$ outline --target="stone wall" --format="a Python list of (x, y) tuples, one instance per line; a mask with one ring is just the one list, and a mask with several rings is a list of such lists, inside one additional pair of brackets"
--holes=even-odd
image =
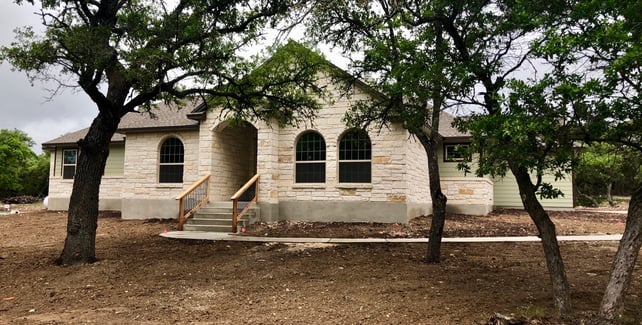
[[(408, 132), (399, 125), (392, 125), (387, 128), (371, 128), (367, 130), (372, 145), (371, 176), (371, 183), (340, 183), (338, 173), (338, 148), (340, 139), (349, 129), (343, 121), (344, 114), (356, 100), (365, 98), (366, 94), (359, 92), (348, 98), (339, 96), (338, 91), (332, 102), (325, 105), (313, 122), (303, 127), (289, 127), (279, 128), (275, 125), (258, 125), (258, 171), (261, 175), (260, 195), (263, 201), (261, 211), (262, 218), (268, 220), (289, 219), (319, 221), (368, 221), (407, 222), (410, 213), (407, 207), (409, 199), (409, 183), (416, 187), (417, 192), (413, 197), (415, 202), (425, 203), (426, 188), (414, 183), (408, 171), (407, 146), (410, 146)], [(295, 147), (299, 136), (310, 130), (317, 132), (323, 137), (326, 145), (325, 183), (295, 183)], [(420, 150), (410, 149), (413, 159), (419, 159), (410, 163), (415, 172), (420, 172), (422, 164)], [(426, 209), (414, 209), (413, 213), (423, 213)]]
[[(99, 203), (99, 210), (105, 210), (120, 211), (122, 207), (121, 204), (121, 193), (123, 184), (125, 183), (123, 177), (104, 176), (101, 181)], [(69, 179), (62, 179), (62, 177), (51, 177), (49, 181), (48, 206), (49, 210), (59, 211), (68, 209), (73, 185), (73, 180)]]
[[(127, 219), (164, 218), (177, 218), (179, 202), (174, 198), (200, 178), (198, 165), (199, 151), (198, 131), (181, 131), (179, 132), (128, 133), (125, 154), (125, 181), (121, 190), (122, 206), (122, 218)], [(169, 137), (176, 137), (182, 141), (184, 148), (184, 162), (183, 183), (158, 183), (159, 153), (162, 142)]]
[[(152, 133), (128, 133), (125, 154), (125, 169), (124, 176), (127, 180), (122, 189), (122, 195), (123, 199), (134, 198), (172, 199), (190, 186), (202, 176), (198, 174), (198, 131), (182, 131), (180, 132)], [(158, 183), (159, 153), (162, 142), (169, 137), (176, 137), (182, 141), (184, 148), (184, 164), (183, 183)]]
[(442, 177), (441, 182), (442, 190), (448, 199), (447, 204), (447, 212), (474, 215), (485, 215), (491, 212), (493, 207), (493, 182), (485, 178), (471, 177)]
[(429, 176), (428, 172), (427, 157), (425, 150), (419, 140), (413, 136), (408, 139), (406, 147), (406, 164), (405, 169), (407, 173), (407, 182), (406, 189), (409, 203), (408, 210), (408, 218), (412, 218), (423, 215), (428, 215), (432, 213), (432, 202), (430, 192)]

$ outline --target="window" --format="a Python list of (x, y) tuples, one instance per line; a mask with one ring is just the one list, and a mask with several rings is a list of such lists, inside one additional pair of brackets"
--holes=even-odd
[(325, 142), (322, 136), (315, 132), (309, 132), (302, 135), (299, 139), (296, 145), (295, 182), (298, 183), (325, 183), (325, 171), (326, 147)]
[(447, 162), (463, 161), (466, 157), (469, 145), (467, 144), (444, 144), (444, 161)]
[(364, 131), (358, 130), (352, 130), (345, 134), (341, 139), (339, 145), (339, 183), (367, 183), (371, 182), (371, 142), (368, 136)]
[(63, 152), (63, 161), (62, 166), (63, 170), (62, 171), (63, 179), (73, 179), (75, 174), (76, 167), (77, 161), (77, 157), (78, 149), (64, 149)]
[(165, 140), (162, 144), (160, 150), (159, 183), (183, 183), (184, 154), (184, 148), (182, 142), (178, 139), (174, 137)]

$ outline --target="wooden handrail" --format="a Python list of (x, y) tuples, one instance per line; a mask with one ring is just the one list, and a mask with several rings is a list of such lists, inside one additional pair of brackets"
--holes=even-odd
[[(238, 231), (237, 227), (238, 221), (248, 210), (254, 203), (258, 202), (259, 192), (259, 185), (258, 181), (260, 177), (260, 174), (256, 174), (237, 191), (231, 198), (233, 205), (232, 231), (234, 234)], [(254, 184), (256, 184), (254, 196), (248, 203), (241, 212), (238, 212), (238, 201), (241, 196)]]
[(231, 200), (236, 200), (246, 191), (259, 179), (260, 175), (261, 174), (256, 174), (241, 187), (231, 198)]
[(204, 176), (187, 189), (177, 196), (176, 195), (175, 199), (178, 200), (184, 197), (194, 190), (200, 185), (211, 177), (209, 174)]
[[(178, 230), (183, 230), (183, 226), (187, 219), (193, 215), (200, 207), (209, 202), (210, 192), (209, 182), (211, 175), (204, 176), (187, 189), (174, 198), (179, 201), (179, 218)], [(185, 211), (186, 199), (192, 198), (192, 201), (188, 204), (195, 204), (192, 206), (188, 206), (189, 211)], [(202, 189), (197, 193), (194, 192), (200, 188)], [(202, 186), (205, 186), (204, 193), (203, 192)], [(194, 203), (195, 199), (199, 202)]]

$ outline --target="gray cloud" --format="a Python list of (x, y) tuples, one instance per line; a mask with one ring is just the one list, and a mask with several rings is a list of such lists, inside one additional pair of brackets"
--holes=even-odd
[[(0, 97), (2, 101), (0, 105), (0, 129), (18, 129), (24, 131), (37, 143), (33, 148), (35, 152), (41, 152), (40, 144), (63, 134), (89, 126), (98, 111), (86, 94), (67, 90), (51, 98), (53, 84), (46, 84), (36, 81), (32, 86), (24, 73), (11, 71), (11, 66), (5, 62), (0, 65)], [(2, 1), (0, 5), (0, 45), (9, 45), (14, 40), (14, 28), (31, 25), (36, 29), (40, 28), (39, 20), (34, 13), (37, 9), (29, 4), (19, 6), (9, 1)]]

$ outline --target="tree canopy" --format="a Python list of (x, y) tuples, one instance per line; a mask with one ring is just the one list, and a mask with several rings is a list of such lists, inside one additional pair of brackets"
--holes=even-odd
[[(260, 41), (267, 28), (278, 27), (280, 21), (296, 10), (300, 4), (295, 0), (260, 1), (186, 0), (173, 1), (153, 0), (103, 0), (87, 2), (67, 0), (28, 1), (40, 6), (39, 16), (45, 29), (41, 35), (28, 26), (17, 31), (16, 41), (0, 50), (0, 58), (35, 79), (57, 80), (63, 87), (80, 87), (96, 105), (98, 113), (84, 139), (78, 142), (80, 150), (70, 202), (67, 235), (59, 263), (90, 263), (95, 261), (95, 236), (97, 224), (99, 187), (109, 151), (108, 145), (123, 116), (140, 108), (149, 109), (156, 100), (180, 104), (180, 99), (189, 96), (201, 96), (209, 102), (214, 102), (235, 117), (242, 119), (250, 116), (266, 119), (276, 118), (281, 123), (291, 123), (314, 116), (320, 104), (310, 98), (323, 91), (315, 84), (319, 61), (300, 63), (314, 58), (296, 46), (287, 47), (290, 57), (287, 62), (266, 62), (257, 56), (249, 57), (247, 52)], [(25, 1), (17, 0), (16, 3), (25, 5)]]
[(36, 159), (36, 156), (30, 148), (34, 143), (32, 139), (25, 133), (19, 130), (12, 130), (2, 129), (0, 132), (0, 164), (3, 168), (0, 168), (0, 198), (8, 196), (22, 193), (23, 189), (23, 176), (27, 167)]

